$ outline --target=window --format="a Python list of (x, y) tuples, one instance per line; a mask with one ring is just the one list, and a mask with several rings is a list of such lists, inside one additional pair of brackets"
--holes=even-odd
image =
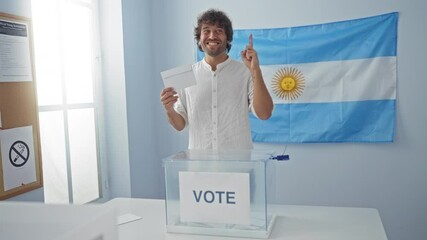
[(97, 128), (97, 116), (99, 107), (97, 89), (100, 74), (98, 29), (97, 18), (97, 2), (93, 0), (32, 0), (32, 6), (35, 61), (42, 153), (45, 203), (85, 203), (96, 200), (101, 197), (100, 163), (99, 159)]

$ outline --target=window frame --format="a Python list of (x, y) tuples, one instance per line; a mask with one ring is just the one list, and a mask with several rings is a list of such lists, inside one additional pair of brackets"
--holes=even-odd
[[(103, 111), (102, 80), (101, 46), (100, 35), (100, 28), (98, 6), (98, 0), (56, 0), (58, 9), (58, 12), (64, 2), (71, 2), (86, 7), (91, 10), (92, 46), (92, 68), (93, 102), (89, 103), (77, 103), (67, 104), (66, 86), (64, 72), (65, 67), (62, 53), (60, 59), (60, 67), (62, 86), (62, 103), (53, 105), (39, 105), (38, 110), (39, 114), (52, 111), (61, 111), (63, 116), (63, 122), (65, 142), (65, 151), (68, 193), (68, 203), (75, 203), (73, 191), (73, 187), (70, 150), (68, 116), (68, 111), (78, 109), (93, 109), (94, 119), (94, 132), (96, 144), (96, 148), (98, 181), (98, 198), (88, 202), (103, 202), (107, 200), (109, 195), (107, 171), (105, 159), (105, 147), (103, 147), (105, 140)], [(60, 41), (60, 53), (64, 48), (64, 41)], [(36, 4), (37, 0), (33, 0), (32, 5)], [(35, 53), (38, 46), (35, 45)], [(44, 133), (41, 132), (41, 139)], [(63, 39), (60, 35), (58, 39)]]

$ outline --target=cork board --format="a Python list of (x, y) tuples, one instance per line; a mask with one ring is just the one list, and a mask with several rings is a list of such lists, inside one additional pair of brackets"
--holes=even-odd
[(42, 173), (42, 161), (40, 141), (36, 84), (34, 62), (34, 56), (31, 19), (5, 13), (0, 13), (0, 200), (6, 199), (41, 187), (43, 186)]

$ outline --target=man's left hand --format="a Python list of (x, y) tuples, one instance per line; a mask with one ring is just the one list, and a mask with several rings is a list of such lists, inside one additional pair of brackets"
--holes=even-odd
[(247, 45), (246, 46), (245, 50), (241, 51), (241, 56), (244, 63), (251, 71), (252, 72), (259, 68), (259, 62), (257, 53), (254, 49), (253, 46), (253, 40), (252, 33), (249, 37), (249, 44)]

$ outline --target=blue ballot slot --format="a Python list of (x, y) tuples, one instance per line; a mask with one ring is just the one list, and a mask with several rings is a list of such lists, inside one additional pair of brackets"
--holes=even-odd
[(212, 235), (257, 238), (268, 238), (274, 225), (275, 215), (270, 211), (269, 204), (274, 201), (275, 191), (275, 170), (274, 165), (276, 163), (271, 154), (263, 151), (249, 150), (186, 150), (163, 159), (163, 166), (165, 170), (166, 204), (166, 231), (172, 233), (180, 233)]

